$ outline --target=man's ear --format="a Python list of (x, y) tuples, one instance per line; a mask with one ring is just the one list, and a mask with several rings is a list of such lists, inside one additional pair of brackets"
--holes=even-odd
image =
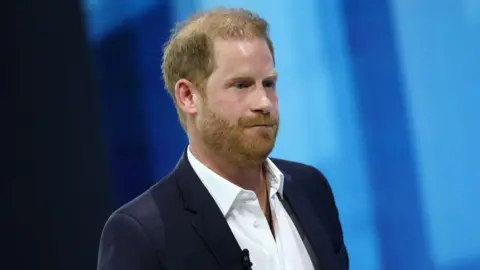
[(175, 97), (179, 108), (186, 114), (192, 115), (197, 113), (196, 103), (198, 99), (197, 98), (197, 94), (196, 89), (193, 83), (185, 79), (180, 79), (175, 85)]

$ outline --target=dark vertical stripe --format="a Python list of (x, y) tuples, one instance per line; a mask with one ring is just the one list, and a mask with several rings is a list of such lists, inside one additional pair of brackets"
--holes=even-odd
[(373, 192), (376, 225), (379, 233), (378, 237), (382, 261), (382, 269), (395, 270), (416, 269), (423, 270), (433, 268), (424, 227), (418, 185), (418, 179), (411, 136), (409, 118), (405, 103), (404, 88), (400, 71), (389, 3), (383, 0), (342, 0), (349, 52), (351, 57), (354, 82), (354, 94), (357, 104), (369, 174), (369, 178)]
[(105, 147), (100, 134), (100, 114), (98, 93), (92, 77), (79, 1), (50, 0), (46, 1), (8, 1), (4, 18), (7, 22), (2, 42), (8, 52), (2, 63), (7, 65), (5, 81), (7, 85), (1, 88), (0, 109), (5, 121), (1, 121), (2, 145), (0, 149), (2, 169), (0, 196), (1, 213), (0, 222), (0, 243), (2, 251), (0, 269), (83, 269), (94, 269), (97, 258), (98, 242), (103, 225), (111, 211), (109, 203), (109, 180), (106, 167)]

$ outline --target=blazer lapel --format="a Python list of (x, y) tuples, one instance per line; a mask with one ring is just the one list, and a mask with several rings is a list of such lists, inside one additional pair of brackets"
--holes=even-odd
[(177, 166), (173, 174), (176, 179), (183, 198), (185, 210), (193, 213), (192, 222), (193, 227), (205, 243), (209, 250), (217, 260), (222, 269), (234, 270), (241, 269), (241, 250), (222, 213), (211, 195), (198, 177), (188, 161), (185, 151)]
[(331, 270), (340, 269), (335, 259), (335, 254), (329, 239), (323, 227), (320, 219), (315, 212), (311, 203), (306, 197), (306, 193), (298, 184), (294, 184), (290, 176), (284, 173), (284, 190), (285, 198), (288, 202), (297, 218), (317, 257), (320, 269), (327, 270)]

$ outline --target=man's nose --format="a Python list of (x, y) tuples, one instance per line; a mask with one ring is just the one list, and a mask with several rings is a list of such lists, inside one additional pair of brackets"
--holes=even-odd
[(255, 90), (253, 97), (252, 95), (252, 111), (256, 113), (267, 114), (271, 112), (273, 105), (273, 104), (270, 98), (267, 93), (267, 91), (262, 85)]

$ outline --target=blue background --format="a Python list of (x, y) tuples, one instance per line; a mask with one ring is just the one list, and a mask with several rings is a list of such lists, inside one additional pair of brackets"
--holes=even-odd
[(228, 1), (212, 0), (84, 0), (84, 8), (87, 20), (96, 76), (101, 90), (103, 123), (117, 205), (121, 205), (143, 191), (170, 171), (177, 162), (187, 141), (177, 119), (173, 104), (164, 87), (160, 70), (162, 47), (175, 21), (184, 19), (194, 11), (219, 5), (249, 8), (266, 18), (271, 25), (271, 35), (276, 48), (277, 69), (279, 73), (279, 94), (282, 123), (276, 147), (272, 156), (299, 161), (316, 166), (328, 177), (336, 197), (351, 258), (351, 269), (424, 270), (480, 270), (480, 106), (480, 1), (472, 0), (323, 0)]

